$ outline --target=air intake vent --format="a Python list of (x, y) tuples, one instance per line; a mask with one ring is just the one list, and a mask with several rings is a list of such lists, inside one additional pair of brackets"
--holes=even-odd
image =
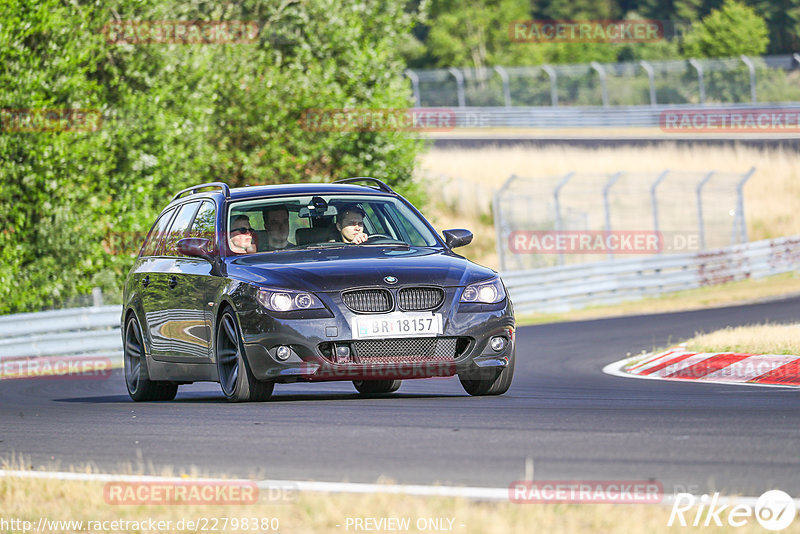
[(398, 303), (400, 308), (407, 311), (430, 310), (434, 309), (440, 306), (444, 299), (444, 291), (438, 288), (422, 287), (417, 288), (405, 288), (400, 290), (398, 296)]
[(342, 294), (343, 301), (348, 308), (355, 312), (362, 313), (381, 313), (390, 311), (393, 308), (391, 295), (387, 290), (379, 289), (371, 289), (367, 290), (356, 290), (347, 292)]

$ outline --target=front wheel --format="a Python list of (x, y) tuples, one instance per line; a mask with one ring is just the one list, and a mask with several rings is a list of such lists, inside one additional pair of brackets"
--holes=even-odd
[(139, 323), (135, 315), (131, 314), (125, 324), (124, 339), (124, 371), (128, 393), (134, 401), (165, 401), (174, 399), (177, 393), (178, 385), (170, 382), (159, 382), (150, 380), (145, 359), (145, 352), (142, 333)]
[(464, 373), (459, 373), (459, 379), (465, 391), (472, 396), (503, 395), (508, 390), (511, 384), (513, 377), (515, 362), (515, 353), (513, 350), (509, 357), (509, 361), (508, 365), (500, 370), (489, 368), (481, 368)]
[(402, 380), (365, 380), (363, 381), (353, 381), (353, 384), (359, 393), (365, 395), (382, 394), (386, 394), (394, 392), (398, 390), (402, 383)]
[(223, 312), (218, 323), (215, 347), (219, 378), (222, 391), (228, 401), (234, 402), (265, 401), (271, 396), (274, 386), (274, 382), (261, 382), (254, 377), (247, 363), (237, 321), (232, 310), (228, 308)]

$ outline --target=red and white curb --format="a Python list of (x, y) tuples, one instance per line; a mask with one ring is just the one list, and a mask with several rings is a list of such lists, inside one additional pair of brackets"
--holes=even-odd
[(646, 354), (624, 359), (607, 365), (603, 368), (603, 372), (611, 375), (632, 378), (693, 381), (715, 383), (767, 386), (795, 387), (800, 386), (800, 356), (788, 355), (755, 354), (726, 352), (722, 353), (701, 353), (689, 352), (681, 345), (662, 352)]

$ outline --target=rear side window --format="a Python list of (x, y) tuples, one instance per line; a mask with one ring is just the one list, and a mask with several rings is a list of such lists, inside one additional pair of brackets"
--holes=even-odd
[(176, 209), (173, 208), (163, 213), (158, 219), (151, 230), (145, 243), (142, 249), (141, 256), (152, 256), (156, 255), (158, 249), (158, 245), (165, 233), (169, 223)]
[(208, 249), (211, 253), (214, 249), (216, 213), (214, 203), (208, 201), (204, 201), (197, 213), (189, 233), (189, 237), (200, 238), (204, 238), (210, 241)]
[(178, 210), (166, 239), (164, 255), (175, 256), (179, 255), (176, 248), (177, 242), (185, 237), (189, 229), (190, 224), (199, 206), (199, 202), (193, 202), (182, 205)]

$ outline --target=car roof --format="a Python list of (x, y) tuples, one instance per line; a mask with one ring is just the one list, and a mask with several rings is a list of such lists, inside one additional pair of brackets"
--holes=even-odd
[(360, 185), (327, 183), (305, 183), (303, 184), (287, 184), (256, 186), (236, 188), (230, 189), (230, 200), (235, 200), (260, 197), (265, 196), (272, 196), (320, 194), (373, 194), (389, 196), (395, 196), (382, 191), (374, 187)]
[[(365, 194), (385, 196), (397, 196), (396, 193), (383, 191), (375, 187), (362, 185), (334, 183), (301, 183), (299, 184), (285, 184), (250, 186), (229, 189), (228, 201), (233, 201), (274, 196), (306, 195), (317, 194), (321, 195), (334, 194)], [(173, 199), (165, 209), (183, 202), (215, 197), (224, 198), (222, 189), (203, 191), (186, 195)]]

